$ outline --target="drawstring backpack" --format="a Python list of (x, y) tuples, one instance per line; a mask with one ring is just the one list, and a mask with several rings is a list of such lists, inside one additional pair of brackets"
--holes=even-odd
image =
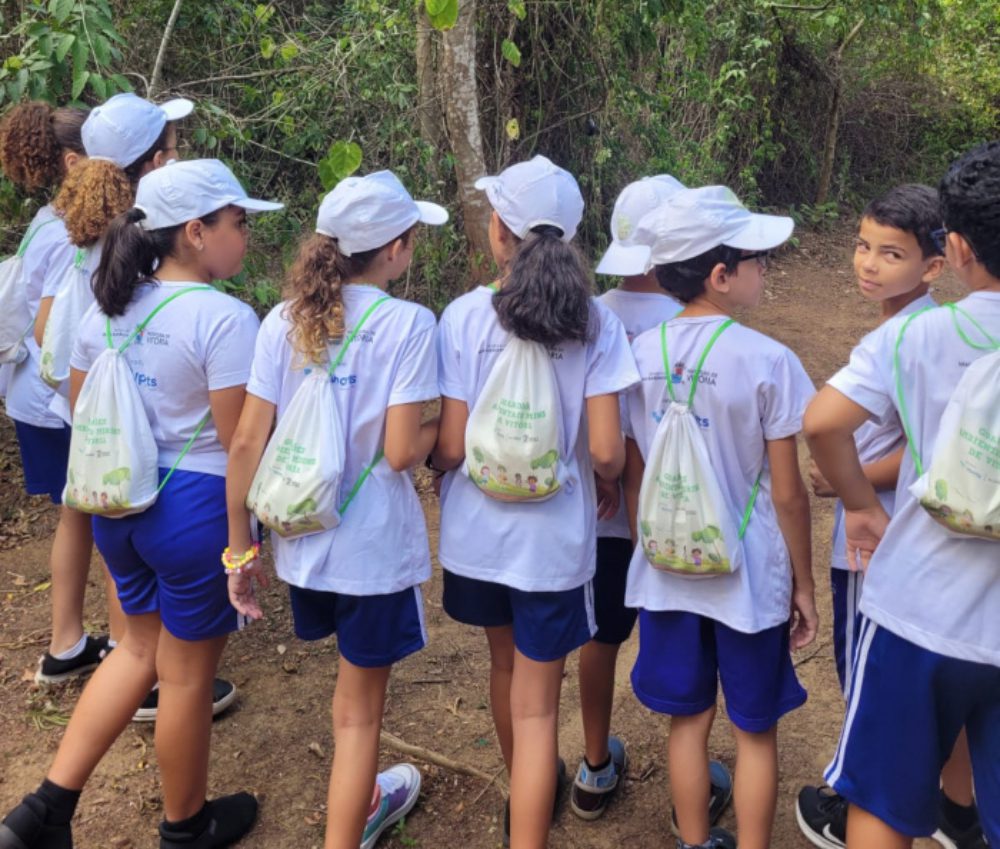
[(62, 498), (63, 502), (76, 510), (110, 518), (118, 518), (144, 511), (152, 505), (211, 417), (210, 411), (203, 417), (171, 468), (159, 484), (158, 450), (134, 376), (124, 355), (129, 346), (140, 336), (154, 317), (171, 302), (188, 292), (215, 291), (211, 286), (194, 286), (182, 289), (166, 298), (138, 325), (121, 345), (115, 348), (112, 338), (110, 318), (106, 319), (107, 348), (98, 355), (82, 386), (74, 412), (66, 483)]
[(246, 505), (264, 525), (285, 539), (293, 539), (335, 528), (340, 524), (343, 514), (383, 455), (381, 448), (362, 472), (346, 497), (341, 501), (341, 485), (346, 463), (346, 434), (336, 403), (332, 384), (334, 372), (340, 365), (349, 346), (373, 312), (390, 298), (384, 297), (371, 304), (344, 340), (336, 357), (327, 368), (309, 372), (293, 396), (269, 441), (249, 489)]
[(692, 405), (706, 358), (721, 334), (734, 322), (729, 318), (717, 328), (702, 352), (691, 379), (690, 392), (686, 402), (679, 402), (675, 396), (667, 349), (666, 322), (661, 325), (661, 344), (667, 390), (670, 400), (658, 425), (646, 463), (639, 494), (638, 525), (641, 546), (648, 562), (656, 569), (692, 577), (703, 577), (734, 574), (743, 561), (742, 542), (759, 490), (760, 474), (755, 482), (738, 528), (729, 515), (704, 437), (692, 409)]
[(54, 222), (55, 218), (40, 224), (33, 230), (27, 232), (21, 242), (15, 254), (0, 263), (0, 364), (21, 362), (28, 354), (22, 342), (31, 329), (33, 322), (29, 307), (23, 277), (23, 258), (32, 240), (43, 227)]
[[(918, 478), (910, 487), (910, 491), (932, 518), (950, 531), (960, 535), (1000, 541), (1000, 341), (994, 339), (969, 315), (954, 304), (943, 305), (950, 310), (956, 330), (963, 341), (973, 349), (990, 352), (974, 361), (966, 370), (953, 392), (942, 416), (929, 467), (925, 468), (913, 435), (904, 394), (900, 363), (900, 349), (904, 334), (910, 323), (927, 309), (911, 315), (899, 330), (894, 353), (894, 377), (901, 418), (910, 453)], [(987, 342), (977, 342), (970, 338), (961, 325), (959, 315), (970, 323)]]
[(57, 388), (69, 378), (70, 367), (69, 363), (78, 327), (85, 312), (94, 301), (90, 278), (87, 272), (88, 249), (81, 248), (76, 251), (73, 264), (65, 273), (53, 301), (44, 331), (41, 349), (40, 376), (50, 387)]

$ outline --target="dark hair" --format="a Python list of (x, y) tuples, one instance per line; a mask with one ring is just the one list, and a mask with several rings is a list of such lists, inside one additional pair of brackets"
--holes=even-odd
[(869, 202), (862, 213), (862, 218), (870, 218), (880, 225), (894, 228), (913, 235), (919, 243), (924, 259), (941, 254), (930, 234), (941, 227), (940, 205), (937, 191), (929, 186), (921, 184), (905, 184), (894, 188)]
[(86, 110), (68, 107), (56, 109), (44, 102), (30, 101), (18, 104), (7, 111), (0, 122), (0, 167), (10, 180), (28, 192), (54, 187), (64, 176), (63, 151), (68, 150), (84, 155), (81, 134), (81, 128), (88, 114)]
[(993, 278), (1000, 278), (1000, 142), (994, 141), (972, 149), (951, 164), (939, 186), (940, 212), (945, 227), (963, 236), (969, 243), (977, 258)]
[(507, 276), (502, 287), (493, 297), (493, 304), (502, 327), (521, 339), (552, 345), (568, 340), (585, 341), (592, 336), (591, 322), (595, 320), (591, 308), (592, 281), (587, 267), (576, 247), (562, 241), (563, 231), (552, 225), (540, 225), (531, 230), (519, 244), (510, 263)]
[(690, 259), (656, 266), (655, 271), (659, 286), (683, 303), (689, 303), (705, 292), (705, 283), (715, 266), (722, 263), (728, 273), (735, 273), (742, 257), (742, 250), (725, 245), (720, 245), (700, 255)]
[[(172, 255), (176, 245), (177, 236), (185, 225), (181, 224), (149, 231), (142, 229), (139, 223), (146, 217), (143, 209), (131, 208), (115, 218), (108, 227), (98, 267), (93, 276), (92, 285), (96, 301), (105, 315), (112, 317), (124, 314), (133, 297), (135, 290), (140, 284), (153, 281), (153, 274), (164, 258)], [(217, 222), (220, 210), (199, 217), (204, 224), (212, 225)]]

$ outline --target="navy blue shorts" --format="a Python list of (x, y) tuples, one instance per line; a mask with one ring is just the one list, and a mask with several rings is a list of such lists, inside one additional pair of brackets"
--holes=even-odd
[(62, 494), (66, 481), (71, 435), (72, 431), (68, 424), (58, 428), (39, 427), (14, 420), (16, 435), (21, 455), (26, 493), (33, 495), (48, 495), (54, 504), (62, 504)]
[(834, 650), (837, 672), (842, 691), (846, 697), (853, 672), (853, 661), (857, 639), (861, 624), (861, 616), (859, 608), (864, 572), (839, 569), (831, 569), (831, 587), (832, 593)]
[[(113, 577), (125, 614), (136, 615), (158, 612), (167, 631), (179, 639), (194, 641), (209, 639), (235, 631), (238, 626), (238, 614), (229, 602), (227, 582), (220, 557), (228, 542), (228, 531), (224, 476), (177, 470), (149, 509), (141, 513), (120, 518), (93, 517), (95, 542)], [(167, 470), (160, 469), (161, 480)]]
[(729, 717), (737, 728), (750, 733), (759, 733), (771, 729), (783, 715), (802, 705), (808, 697), (796, 677), (789, 650), (789, 624), (783, 624), (752, 634), (736, 631), (712, 619), (689, 612), (654, 612), (642, 610), (639, 615), (639, 652), (632, 673), (633, 690), (640, 701), (652, 710), (669, 715), (687, 716), (701, 714), (716, 704), (718, 683), (720, 679)]
[(611, 645), (619, 645), (625, 642), (631, 634), (637, 617), (637, 610), (625, 606), (625, 596), (629, 564), (633, 553), (632, 540), (610, 537), (598, 537), (597, 542), (596, 573), (594, 579), (594, 602), (597, 631), (592, 639), (598, 642)]
[(522, 591), (500, 584), (466, 577), (444, 570), (443, 608), (450, 617), (464, 624), (483, 627), (513, 626), (514, 645), (522, 655), (539, 662), (549, 662), (563, 658), (590, 640), (595, 631), (592, 581), (570, 590), (549, 592)]
[(308, 589), (290, 585), (290, 598), (296, 636), (304, 640), (318, 640), (337, 634), (339, 654), (357, 667), (374, 668), (389, 666), (424, 647), (427, 640), (423, 617), (423, 604), (419, 585), (392, 593), (367, 596), (356, 596), (327, 591)]
[(977, 803), (983, 828), (991, 846), (1000, 846), (1000, 667), (960, 660), (928, 651), (863, 618), (855, 660), (855, 673), (850, 687), (847, 713), (837, 752), (826, 772), (826, 780), (849, 801), (877, 817), (902, 834), (913, 837), (930, 835), (937, 829), (939, 776), (962, 728), (966, 727), (971, 754)]

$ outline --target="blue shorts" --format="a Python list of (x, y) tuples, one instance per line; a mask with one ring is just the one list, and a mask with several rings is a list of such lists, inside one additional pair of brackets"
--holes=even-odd
[(500, 584), (466, 577), (444, 570), (443, 608), (450, 617), (465, 624), (483, 627), (513, 626), (514, 645), (522, 655), (538, 662), (548, 662), (561, 659), (590, 640), (595, 631), (592, 581), (570, 590), (549, 592), (523, 591)]
[(26, 493), (33, 495), (48, 495), (54, 504), (62, 504), (62, 493), (65, 486), (70, 447), (71, 429), (68, 425), (56, 428), (39, 427), (14, 420), (16, 435), (21, 455)]
[(633, 553), (631, 540), (611, 537), (598, 537), (597, 542), (596, 570), (594, 580), (594, 602), (597, 631), (592, 639), (598, 642), (610, 645), (619, 645), (625, 642), (631, 634), (637, 617), (637, 610), (625, 606), (625, 596), (629, 564)]
[(424, 647), (427, 640), (423, 617), (423, 604), (419, 585), (384, 595), (358, 596), (289, 586), (295, 633), (302, 640), (318, 640), (337, 634), (339, 654), (357, 667), (374, 668), (389, 666)]
[(1000, 846), (1000, 667), (952, 658), (922, 648), (863, 618), (855, 661), (855, 674), (850, 686), (847, 714), (835, 758), (826, 771), (826, 780), (842, 795), (904, 835), (914, 837), (931, 835), (937, 827), (939, 776), (963, 726), (967, 729), (978, 808), (983, 827), (991, 846)]
[(853, 660), (857, 639), (861, 624), (861, 616), (859, 606), (864, 576), (864, 572), (839, 569), (831, 569), (831, 586), (832, 596), (834, 653), (838, 677), (842, 691), (846, 697), (853, 672)]
[[(228, 543), (228, 533), (224, 476), (177, 470), (149, 509), (141, 513), (116, 519), (95, 516), (93, 522), (95, 542), (115, 582), (119, 598), (126, 614), (137, 615), (158, 612), (167, 631), (179, 639), (194, 641), (209, 639), (235, 631), (238, 626), (238, 613), (229, 603), (227, 581), (219, 558)], [(160, 469), (161, 480), (167, 470)]]
[(796, 677), (790, 654), (788, 624), (783, 624), (752, 634), (736, 631), (714, 620), (694, 613), (673, 611), (657, 612), (642, 610), (639, 615), (639, 651), (632, 673), (633, 690), (640, 701), (652, 710), (669, 715), (689, 716), (702, 713), (716, 704), (718, 683), (720, 679), (729, 717), (737, 728), (750, 733), (759, 733), (771, 729), (783, 715), (802, 705), (808, 697)]

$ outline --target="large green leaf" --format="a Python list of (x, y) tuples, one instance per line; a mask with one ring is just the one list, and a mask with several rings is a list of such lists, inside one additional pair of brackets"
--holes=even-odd
[(459, 0), (442, 0), (441, 4), (441, 10), (436, 14), (431, 13), (430, 8), (431, 0), (425, 0), (429, 19), (433, 27), (438, 30), (447, 30), (453, 28), (457, 22), (459, 11)]
[(517, 45), (511, 39), (503, 39), (501, 46), (501, 52), (504, 57), (508, 61), (515, 67), (519, 67), (521, 63), (521, 53)]
[(354, 173), (360, 167), (362, 160), (362, 148), (355, 142), (341, 140), (333, 143), (330, 148), (327, 155), (318, 163), (319, 175), (323, 186), (326, 191), (331, 189), (341, 180)]
[(71, 95), (73, 100), (78, 99), (87, 83), (90, 74), (85, 70), (78, 74), (74, 72), (72, 84)]
[(55, 57), (58, 62), (63, 62), (69, 50), (76, 40), (76, 35), (72, 33), (65, 33), (60, 39), (55, 50)]
[(75, 4), (75, 0), (51, 0), (49, 7), (50, 11), (57, 23), (62, 24), (69, 16), (72, 11)]

